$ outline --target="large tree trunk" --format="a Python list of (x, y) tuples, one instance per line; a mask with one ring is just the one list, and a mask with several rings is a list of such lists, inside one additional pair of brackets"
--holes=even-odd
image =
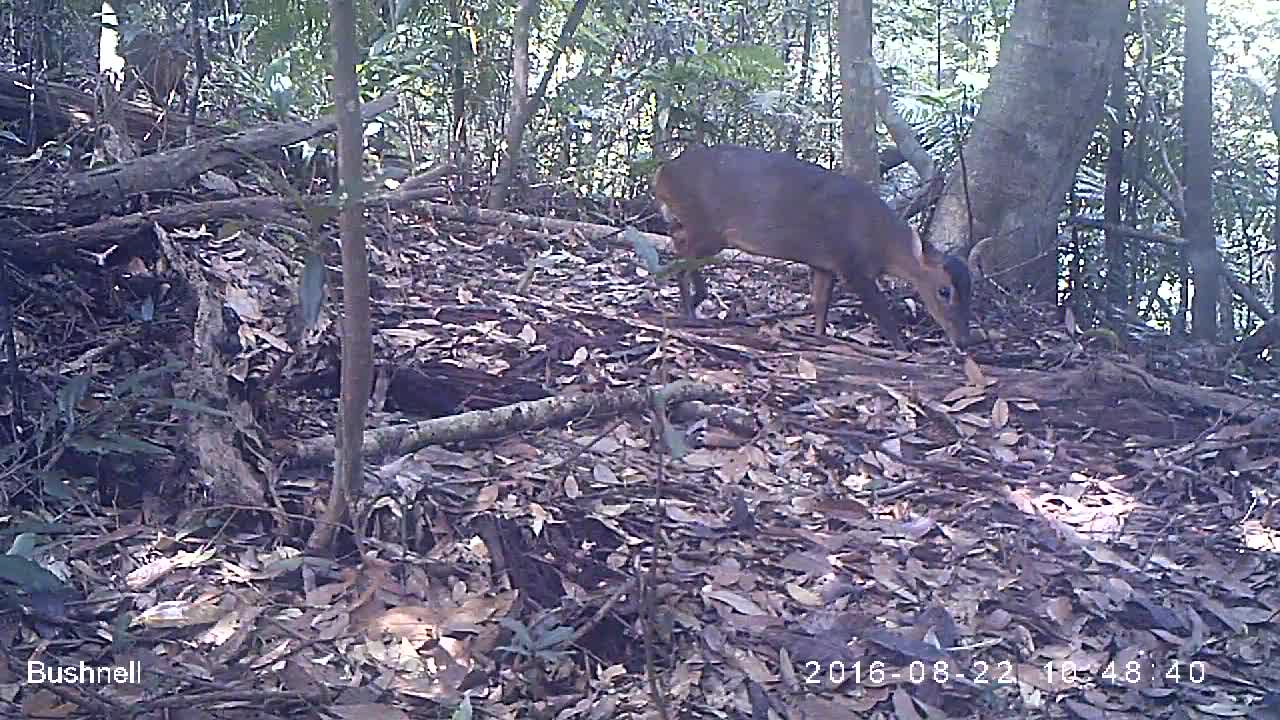
[[(1280, 211), (1273, 215), (1271, 235), (1273, 245), (1272, 272), (1272, 307), (1276, 313), (1280, 315)], [(1280, 138), (1280, 64), (1278, 62), (1273, 90), (1271, 110), (1271, 122), (1274, 133)], [(1280, 176), (1278, 177), (1275, 189), (1275, 207), (1280, 210)], [(1279, 153), (1277, 160), (1280, 161)]]
[(842, 149), (845, 174), (871, 182), (879, 181), (879, 169), (875, 136), (875, 114), (874, 73), (871, 57), (872, 14), (870, 0), (839, 0), (839, 43), (841, 87)]
[(1212, 118), (1210, 62), (1206, 0), (1186, 0), (1186, 8), (1183, 127), (1185, 142), (1184, 168), (1185, 182), (1183, 235), (1189, 242), (1188, 260), (1191, 266), (1194, 291), (1191, 308), (1193, 337), (1204, 340), (1212, 340), (1218, 337), (1218, 310), (1219, 284), (1217, 266), (1219, 261), (1213, 225), (1212, 150), (1211, 124)]
[[(1127, 78), (1125, 65), (1126, 55), (1123, 41), (1116, 44), (1115, 62), (1107, 104), (1112, 115), (1108, 136), (1108, 149), (1104, 198), (1104, 219), (1109, 223), (1121, 225), (1122, 183), (1124, 171), (1125, 139), (1125, 128), (1127, 121)], [(1113, 231), (1107, 231), (1105, 237), (1106, 267), (1106, 297), (1108, 308), (1116, 318), (1124, 318), (1127, 300), (1128, 276), (1130, 272), (1127, 255), (1127, 243)]]
[[(933, 221), (933, 240), (947, 250), (965, 249), (977, 239), (994, 236), (982, 258), (984, 270), (991, 278), (1009, 286), (1034, 288), (1041, 299), (1053, 300), (1056, 287), (1056, 216), (1101, 114), (1115, 55), (1114, 45), (1122, 40), (1127, 4), (1113, 0), (1019, 0), (1002, 43), (998, 65), (994, 70), (964, 150), (967, 184), (956, 167), (945, 188)], [(968, 208), (973, 212), (971, 238)]]

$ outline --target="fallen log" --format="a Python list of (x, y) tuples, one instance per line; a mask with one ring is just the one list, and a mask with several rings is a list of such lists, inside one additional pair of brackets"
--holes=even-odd
[[(212, 221), (232, 219), (251, 219), (279, 224), (306, 233), (310, 227), (305, 220), (290, 211), (291, 202), (275, 196), (250, 197), (161, 207), (125, 216), (111, 217), (95, 223), (44, 233), (22, 236), (7, 236), (0, 233), (0, 250), (10, 250), (25, 260), (41, 261), (65, 256), (74, 251), (100, 249), (123, 242), (158, 225), (169, 228), (201, 225)], [(385, 193), (365, 197), (365, 205), (391, 201), (398, 193)], [(412, 191), (415, 198), (420, 195), (435, 196), (443, 190), (432, 187), (424, 187), (420, 184)], [(437, 169), (420, 176), (430, 179), (443, 171)]]
[[(29, 121), (37, 142), (55, 140), (72, 131), (84, 131), (92, 128), (99, 118), (99, 112), (94, 95), (68, 85), (51, 82), (41, 82), (31, 85), (22, 73), (0, 72), (0, 119), (20, 123), (24, 128)], [(151, 131), (160, 123), (161, 111), (156, 107), (124, 98), (117, 98), (118, 108), (122, 114), (131, 140), (146, 147), (157, 147), (160, 142), (160, 134)], [(166, 119), (169, 136), (183, 137), (189, 126), (187, 119), (179, 115), (170, 114)], [(198, 123), (192, 130), (197, 139), (215, 138), (226, 133), (213, 126)]]
[[(313, 120), (271, 125), (156, 153), (125, 163), (120, 163), (73, 176), (69, 179), (62, 201), (65, 207), (74, 208), (77, 213), (102, 211), (136, 193), (183, 187), (202, 173), (215, 168), (236, 163), (247, 155), (251, 156), (334, 131), (337, 116), (329, 115)], [(392, 93), (360, 106), (362, 118), (367, 120), (393, 107), (396, 101), (396, 94)]]
[(169, 206), (124, 216), (110, 218), (93, 224), (33, 235), (13, 237), (0, 235), (0, 250), (10, 250), (24, 260), (45, 260), (66, 255), (74, 251), (108, 247), (131, 238), (144, 231), (150, 231), (157, 225), (168, 228), (200, 225), (213, 220), (247, 218), (277, 223), (305, 233), (309, 227), (305, 221), (287, 212), (286, 202), (277, 197), (250, 197), (200, 203)]
[[(722, 390), (684, 380), (665, 386), (573, 395), (520, 402), (488, 410), (475, 410), (456, 415), (409, 424), (372, 429), (364, 432), (363, 451), (368, 459), (406, 455), (428, 445), (472, 439), (486, 439), (563, 423), (586, 416), (600, 418), (640, 410), (648, 404), (649, 393), (664, 397), (670, 405), (692, 400), (723, 401), (726, 397)], [(289, 443), (281, 449), (289, 453), (297, 465), (308, 466), (332, 462), (334, 455), (334, 436), (328, 435)]]
[(176, 270), (188, 279), (192, 290), (191, 297), (194, 313), (194, 325), (185, 354), (193, 360), (184, 371), (181, 385), (189, 394), (182, 399), (207, 407), (224, 409), (223, 413), (195, 412), (185, 414), (186, 436), (190, 441), (188, 449), (192, 473), (215, 501), (237, 503), (258, 507), (266, 505), (263, 475), (247, 462), (241, 447), (262, 445), (261, 429), (253, 418), (252, 408), (244, 399), (231, 397), (227, 390), (228, 371), (224, 357), (217, 349), (220, 335), (225, 329), (222, 318), (223, 296), (220, 288), (208, 282), (195, 260), (168, 237), (162, 228), (156, 227), (159, 249)]

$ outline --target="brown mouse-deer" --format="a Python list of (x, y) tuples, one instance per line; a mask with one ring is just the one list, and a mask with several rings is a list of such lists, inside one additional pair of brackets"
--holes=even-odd
[[(660, 168), (654, 179), (655, 194), (662, 213), (670, 224), (675, 253), (684, 258), (709, 257), (729, 247), (757, 255), (809, 264), (816, 335), (823, 335), (836, 275), (843, 279), (861, 299), (887, 340), (899, 348), (905, 347), (897, 322), (876, 281), (884, 273), (907, 280), (921, 297), (927, 310), (957, 347), (968, 345), (971, 283), (966, 263), (921, 241), (916, 231), (896, 215), (869, 184), (784, 154), (728, 145), (692, 147)], [(681, 300), (686, 317), (694, 318), (696, 308), (707, 295), (705, 278), (695, 269), (680, 275)]]
[(187, 52), (181, 48), (180, 40), (143, 30), (127, 40), (123, 48), (123, 55), (128, 66), (136, 72), (157, 106), (165, 107), (182, 87), (189, 60)]

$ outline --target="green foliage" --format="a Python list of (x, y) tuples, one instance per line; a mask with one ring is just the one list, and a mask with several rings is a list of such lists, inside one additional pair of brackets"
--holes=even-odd
[(522, 657), (546, 662), (558, 660), (568, 654), (562, 647), (572, 640), (575, 631), (573, 627), (559, 625), (554, 616), (546, 616), (530, 627), (513, 618), (503, 618), (499, 622), (514, 634), (510, 643), (497, 649)]
[[(726, 0), (594, 0), (554, 73), (543, 106), (527, 127), (521, 179), (598, 203), (647, 197), (656, 163), (690, 141), (734, 142), (776, 149), (791, 147), (802, 157), (832, 164), (840, 152), (835, 0)], [(505, 0), (400, 1), (357, 4), (357, 35), (366, 54), (357, 69), (366, 100), (396, 89), (403, 100), (397, 110), (385, 114), (368, 140), (383, 150), (412, 155), (423, 166), (443, 159), (455, 127), (455, 91), (461, 91), (466, 136), (477, 184), (487, 181), (502, 142), (510, 87), (513, 4)], [(1215, 67), (1215, 210), (1225, 258), (1249, 282), (1266, 287), (1273, 272), (1264, 239), (1277, 214), (1271, 196), (1278, 147), (1266, 113), (1280, 51), (1280, 3), (1251, 0), (1214, 0), (1211, 32)], [(972, 121), (1016, 4), (1010, 0), (877, 0), (873, 51), (900, 111), (943, 169), (955, 167), (960, 139)], [(202, 89), (202, 109), (215, 116), (231, 113), (246, 126), (266, 120), (316, 116), (332, 110), (327, 1), (249, 0), (237, 6), (214, 5), (200, 21), (210, 35), (213, 73)], [(1176, 234), (1179, 221), (1169, 202), (1181, 189), (1182, 3), (1175, 0), (1143, 1), (1143, 27), (1130, 32), (1128, 95), (1132, 102), (1121, 119), (1130, 137), (1123, 188), (1130, 221)], [(1133, 298), (1167, 326), (1167, 302), (1178, 265), (1177, 254), (1164, 247), (1133, 244)], [(1101, 215), (1108, 136), (1101, 125), (1074, 182), (1075, 213)], [(533, 27), (531, 88), (546, 70), (574, 0), (544, 0)], [(1067, 262), (1086, 299), (1096, 297), (1105, 277), (1095, 260), (1103, 256), (1100, 232), (1076, 232)], [(129, 19), (152, 29), (184, 27), (191, 7), (146, 0), (128, 6)], [(70, 13), (96, 13), (96, 5), (71, 4)], [(311, 313), (315, 283), (302, 293)], [(890, 177), (912, 181), (909, 169)], [(311, 148), (296, 148), (305, 164)]]
[(168, 377), (184, 367), (184, 363), (170, 363), (161, 366), (139, 369), (111, 387), (98, 387), (87, 372), (68, 378), (59, 388), (48, 408), (33, 408), (34, 425), (30, 441), (24, 445), (13, 444), (0, 450), (0, 475), (25, 474), (39, 480), (44, 499), (74, 501), (84, 490), (82, 478), (69, 475), (53, 462), (70, 451), (100, 458), (103, 462), (121, 467), (136, 466), (148, 458), (169, 457), (168, 432), (173, 426), (176, 414), (208, 414), (229, 418), (226, 412), (184, 399), (166, 396), (160, 389), (169, 386)]

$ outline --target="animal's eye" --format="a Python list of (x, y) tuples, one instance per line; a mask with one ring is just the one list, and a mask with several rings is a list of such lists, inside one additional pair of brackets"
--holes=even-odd
[(948, 286), (944, 286), (938, 289), (938, 294), (941, 299), (945, 301), (949, 301), (952, 295), (952, 289)]

